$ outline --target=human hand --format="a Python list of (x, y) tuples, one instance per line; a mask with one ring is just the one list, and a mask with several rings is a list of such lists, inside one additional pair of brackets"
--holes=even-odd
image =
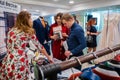
[(56, 40), (60, 37), (56, 34), (54, 34), (53, 37), (54, 40)]
[(48, 59), (50, 63), (54, 63), (54, 61), (52, 57), (50, 56), (49, 55)]
[(68, 37), (68, 36), (66, 33), (62, 33), (63, 38), (64, 37)]
[(72, 55), (70, 51), (65, 51), (65, 55), (68, 59), (70, 55)]
[(88, 32), (87, 30), (87, 34), (90, 34), (89, 30)]

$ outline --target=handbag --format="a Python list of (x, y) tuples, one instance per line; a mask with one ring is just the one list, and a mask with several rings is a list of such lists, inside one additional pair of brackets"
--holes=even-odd
[(86, 42), (93, 43), (93, 37), (91, 35), (87, 35), (86, 40), (88, 41)]

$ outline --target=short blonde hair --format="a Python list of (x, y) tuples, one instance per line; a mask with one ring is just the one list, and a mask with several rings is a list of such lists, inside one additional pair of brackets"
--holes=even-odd
[(72, 19), (74, 20), (74, 18), (71, 14), (67, 13), (65, 13), (64, 15), (63, 13), (62, 20), (70, 21), (68, 20)]
[(35, 32), (32, 26), (34, 25), (30, 25), (29, 20), (31, 18), (31, 14), (29, 12), (25, 11), (21, 11), (17, 16), (17, 17), (14, 27), (18, 29), (18, 31), (19, 29), (21, 33), (22, 31), (31, 35), (33, 35)]

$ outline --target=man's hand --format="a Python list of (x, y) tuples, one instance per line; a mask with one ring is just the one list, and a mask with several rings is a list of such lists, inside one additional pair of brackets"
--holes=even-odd
[(68, 59), (70, 55), (71, 55), (73, 54), (69, 51), (65, 51), (65, 55)]

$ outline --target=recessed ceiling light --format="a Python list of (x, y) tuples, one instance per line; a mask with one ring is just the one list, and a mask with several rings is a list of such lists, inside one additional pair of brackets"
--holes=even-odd
[(27, 9), (23, 9), (23, 11), (27, 11)]
[(56, 2), (60, 0), (54, 0), (52, 1), (56, 1)]
[(34, 10), (37, 12), (39, 12), (39, 10)]
[(69, 1), (70, 4), (74, 4), (74, 1), (72, 0)]

